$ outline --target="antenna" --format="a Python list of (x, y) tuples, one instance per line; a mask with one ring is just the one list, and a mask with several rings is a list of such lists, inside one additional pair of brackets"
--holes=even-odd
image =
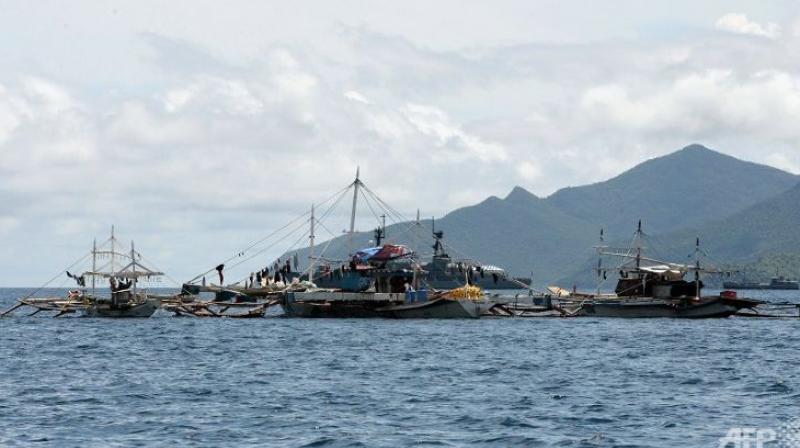
[(636, 257), (636, 265), (637, 269), (641, 266), (641, 254), (642, 248), (641, 244), (642, 230), (642, 222), (640, 218), (638, 222), (638, 227), (636, 233), (636, 248), (637, 252)]
[(385, 219), (386, 217), (384, 213), (382, 216), (381, 214), (381, 225), (377, 228), (374, 230), (375, 244), (376, 246), (380, 246), (382, 241), (385, 237)]

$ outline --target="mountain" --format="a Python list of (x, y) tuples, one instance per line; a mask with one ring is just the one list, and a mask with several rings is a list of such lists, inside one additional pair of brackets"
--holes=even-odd
[[(491, 197), (477, 204), (452, 211), (435, 222), (436, 229), (444, 231), (446, 244), (452, 257), (477, 259), (480, 263), (499, 265), (514, 275), (528, 275), (533, 271), (537, 285), (559, 279), (569, 282), (578, 278), (583, 285), (596, 262), (592, 261), (599, 228), (605, 228), (607, 241), (619, 240), (620, 244), (628, 244), (638, 220), (643, 219), (646, 232), (663, 242), (661, 256), (678, 261), (691, 253), (695, 235), (700, 235), (709, 251), (723, 260), (738, 260), (782, 250), (800, 251), (800, 236), (796, 237), (792, 233), (798, 226), (800, 191), (798, 177), (774, 168), (743, 161), (711, 150), (701, 145), (691, 145), (671, 154), (646, 161), (610, 180), (585, 186), (565, 188), (546, 198), (540, 198), (520, 187), (515, 187), (505, 198)], [(399, 223), (387, 228), (387, 242), (408, 244), (424, 257), (432, 252), (431, 220), (415, 223)], [(348, 236), (340, 236), (330, 242), (325, 255), (335, 259), (344, 259), (348, 251)], [(353, 234), (353, 249), (371, 245), (372, 232)], [(305, 249), (298, 252), (300, 260), (307, 260)]]
[(704, 247), (714, 261), (725, 262), (751, 262), (767, 254), (788, 253), (800, 253), (800, 184), (796, 184), (793, 188), (724, 218), (711, 221), (693, 229), (688, 229), (668, 234), (663, 237), (664, 241), (677, 246), (678, 241), (689, 239), (693, 241), (693, 235), (699, 235)]
[(699, 225), (705, 222), (737, 212), (790, 188), (799, 181), (796, 176), (774, 168), (740, 160), (709, 149), (695, 143), (669, 155), (649, 160), (607, 181), (584, 186), (561, 189), (546, 199), (549, 204), (579, 219), (605, 227), (610, 234), (629, 235), (639, 219), (644, 219), (650, 232), (665, 232)]

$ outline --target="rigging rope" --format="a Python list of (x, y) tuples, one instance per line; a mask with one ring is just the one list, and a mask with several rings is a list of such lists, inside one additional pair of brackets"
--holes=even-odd
[(44, 284), (23, 298), (19, 300), (20, 302), (28, 299), (40, 291), (45, 288), (51, 283), (71, 269), (91, 256), (91, 251), (61, 271), (48, 281)]

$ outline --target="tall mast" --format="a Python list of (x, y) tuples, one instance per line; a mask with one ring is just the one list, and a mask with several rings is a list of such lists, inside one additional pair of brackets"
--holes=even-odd
[(597, 247), (598, 257), (597, 272), (598, 276), (597, 289), (596, 293), (598, 296), (600, 295), (601, 285), (605, 279), (604, 273), (602, 265), (602, 257), (605, 249), (604, 242), (604, 230), (602, 227), (600, 230), (599, 244)]
[(115, 246), (114, 225), (112, 225), (111, 230), (111, 238), (110, 240), (111, 244), (110, 259), (110, 271), (113, 276), (114, 270), (115, 248)]
[(133, 275), (133, 299), (136, 300), (137, 282), (138, 280), (136, 274), (136, 261), (135, 254), (134, 243), (135, 242), (131, 241), (131, 258), (132, 262), (131, 263)]
[(95, 297), (96, 276), (94, 275), (96, 271), (96, 254), (97, 250), (96, 239), (97, 238), (93, 239), (92, 256), (92, 273), (91, 280), (92, 296)]
[(353, 183), (354, 190), (351, 214), (349, 234), (348, 241), (348, 251), (351, 256), (353, 252), (353, 236), (355, 228), (355, 221), (357, 206), (357, 202), (360, 183), (360, 167), (357, 167), (356, 179)]
[(700, 279), (699, 281), (700, 273), (700, 242), (699, 237), (696, 238), (695, 259), (696, 263), (695, 270), (696, 297), (699, 301), (700, 295)]
[(310, 233), (309, 238), (310, 242), (309, 251), (309, 257), (310, 261), (309, 268), (309, 272), (308, 276), (309, 282), (313, 282), (314, 266), (315, 259), (314, 258), (315, 231), (315, 208), (313, 203), (311, 207), (310, 228)]

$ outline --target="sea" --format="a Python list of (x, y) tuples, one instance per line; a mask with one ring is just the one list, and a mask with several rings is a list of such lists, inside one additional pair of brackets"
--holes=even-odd
[[(233, 447), (246, 446), (328, 447), (465, 447), (697, 447), (788, 446), (800, 439), (800, 321), (799, 317), (690, 320), (665, 319), (639, 320), (584, 318), (487, 318), (476, 320), (286, 319), (278, 311), (263, 319), (214, 319), (178, 318), (161, 311), (151, 318), (122, 320), (18, 315), (0, 320), (0, 446), (82, 447), (153, 446)], [(800, 303), (800, 292), (754, 291), (748, 295), (775, 303)], [(29, 289), (0, 289), (0, 308), (6, 308)], [(798, 316), (793, 305), (774, 305), (771, 309)], [(66, 291), (45, 291), (39, 294), (62, 294)]]

